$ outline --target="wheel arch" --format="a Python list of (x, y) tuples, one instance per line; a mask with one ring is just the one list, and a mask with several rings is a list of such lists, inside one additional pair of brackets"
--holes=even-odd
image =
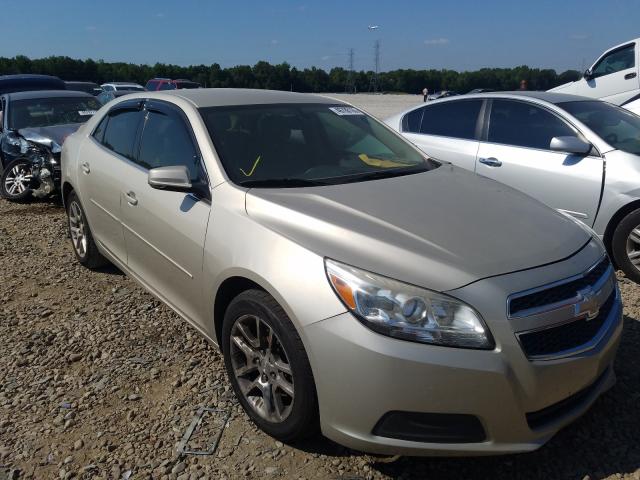
[(613, 234), (617, 226), (624, 217), (635, 210), (640, 209), (640, 198), (624, 205), (617, 210), (608, 222), (604, 232), (603, 241), (610, 257), (615, 264), (615, 259), (613, 258), (612, 245)]
[(62, 187), (62, 193), (61, 191), (63, 205), (66, 208), (67, 199), (70, 193), (75, 190), (73, 186), (70, 182), (66, 181), (64, 181)]
[(255, 281), (240, 275), (236, 275), (227, 278), (220, 284), (216, 292), (214, 303), (213, 315), (215, 339), (221, 351), (223, 350), (222, 334), (222, 330), (225, 312), (232, 300), (241, 293), (248, 290), (255, 289), (264, 291), (270, 293), (267, 289)]

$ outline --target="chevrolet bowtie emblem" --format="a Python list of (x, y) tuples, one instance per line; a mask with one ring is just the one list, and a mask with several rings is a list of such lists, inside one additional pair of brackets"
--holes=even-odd
[(574, 317), (581, 317), (586, 316), (586, 320), (591, 320), (598, 316), (600, 306), (597, 299), (597, 293), (590, 287), (578, 291), (578, 302), (574, 304)]

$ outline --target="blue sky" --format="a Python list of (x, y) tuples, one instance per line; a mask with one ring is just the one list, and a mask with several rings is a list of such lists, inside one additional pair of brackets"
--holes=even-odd
[[(587, 66), (607, 47), (640, 36), (640, 0), (599, 0), (459, 1), (397, 0), (388, 2), (336, 0), (309, 1), (140, 0), (95, 2), (75, 0), (0, 0), (3, 40), (0, 44), (0, 56), (26, 55), (33, 58), (55, 55), (141, 63), (210, 64), (216, 62), (222, 65), (253, 64), (259, 60), (277, 63), (285, 61), (299, 67), (317, 66), (327, 69), (348, 64), (348, 48), (355, 48), (355, 69), (371, 69), (373, 64), (373, 41), (379, 39), (381, 43), (381, 71), (402, 68), (450, 68), (458, 70), (472, 70), (484, 67), (508, 67), (525, 64), (562, 70)], [(369, 31), (367, 25), (380, 25), (379, 30)]]

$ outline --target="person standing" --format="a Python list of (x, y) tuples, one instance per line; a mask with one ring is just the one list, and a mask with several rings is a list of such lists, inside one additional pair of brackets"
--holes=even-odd
[(428, 97), (428, 88), (426, 87), (422, 89), (423, 98), (423, 102), (426, 102)]

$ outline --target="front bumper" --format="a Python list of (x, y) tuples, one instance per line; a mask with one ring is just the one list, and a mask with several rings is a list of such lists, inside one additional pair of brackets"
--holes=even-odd
[[(570, 357), (543, 361), (533, 361), (526, 358), (506, 318), (503, 303), (485, 318), (496, 338), (497, 347), (491, 351), (449, 348), (408, 342), (380, 335), (366, 328), (348, 312), (307, 326), (305, 332), (319, 399), (321, 426), (325, 436), (350, 448), (380, 454), (427, 455), (484, 455), (532, 451), (540, 447), (562, 428), (587, 411), (596, 399), (616, 382), (612, 367), (622, 331), (622, 307), (618, 291), (609, 315), (608, 329), (596, 347)], [(422, 442), (377, 435), (372, 432), (387, 413), (396, 411), (435, 414), (462, 414), (477, 418), (484, 429), (485, 441), (463, 443)], [(485, 294), (500, 283), (489, 279), (458, 293), (496, 298)], [(566, 268), (571, 271), (577, 263), (591, 264), (596, 257), (585, 251), (579, 259), (574, 259)], [(544, 267), (540, 279), (545, 277), (551, 267)], [(513, 279), (501, 278), (509, 285)]]

